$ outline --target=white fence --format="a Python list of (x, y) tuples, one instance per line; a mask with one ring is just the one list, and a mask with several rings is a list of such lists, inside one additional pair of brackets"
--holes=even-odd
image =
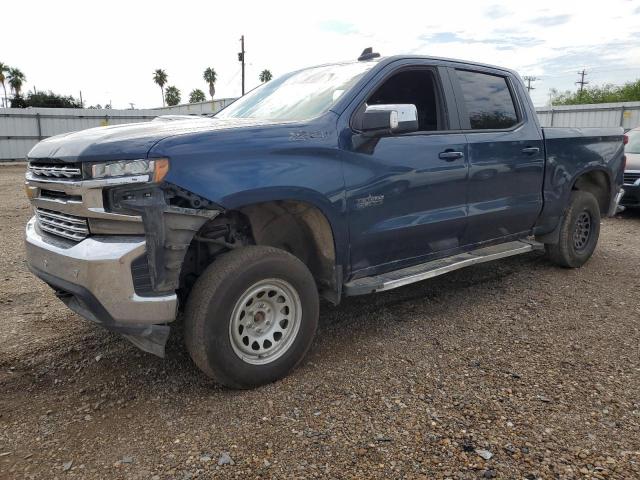
[(42, 139), (55, 135), (100, 126), (149, 121), (160, 115), (173, 114), (202, 115), (216, 112), (235, 100), (230, 98), (212, 101), (154, 109), (138, 110), (90, 109), (32, 108), (24, 109), (14, 108), (0, 109), (0, 161), (24, 160), (26, 155), (31, 148)]
[(222, 99), (218, 99), (214, 101), (209, 101), (183, 104), (170, 107), (151, 109), (158, 115), (172, 114), (189, 115), (200, 115), (216, 113), (217, 112), (237, 99), (235, 98), (226, 98)]
[(611, 127), (620, 126), (626, 129), (634, 128), (640, 125), (640, 102), (627, 102), (625, 103), (616, 103), (543, 107), (537, 109), (538, 117), (542, 126), (547, 127)]
[[(0, 109), (0, 161), (23, 160), (30, 149), (40, 140), (58, 134), (100, 126), (149, 121), (159, 115), (172, 114), (186, 114), (199, 115), (217, 112), (236, 99), (228, 98), (218, 100), (156, 109), (136, 110), (32, 108), (28, 109)], [(598, 127), (621, 126), (628, 129), (640, 126), (640, 102), (549, 107), (538, 108), (537, 113), (543, 127)]]

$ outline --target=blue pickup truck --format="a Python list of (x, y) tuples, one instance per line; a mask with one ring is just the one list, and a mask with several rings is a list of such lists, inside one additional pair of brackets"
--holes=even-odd
[(509, 69), (457, 60), (416, 56), (381, 57), (367, 50), (358, 60), (303, 69), (263, 84), (212, 117), (159, 119), (146, 123), (96, 128), (45, 139), (29, 152), (26, 191), (36, 213), (26, 226), (26, 252), (30, 270), (52, 287), (63, 302), (80, 315), (126, 337), (144, 350), (162, 356), (171, 323), (183, 312), (185, 344), (196, 365), (210, 377), (232, 388), (248, 388), (280, 379), (301, 361), (311, 344), (318, 323), (320, 296), (336, 305), (344, 297), (388, 290), (467, 266), (545, 248), (551, 261), (563, 267), (580, 268), (597, 248), (601, 217), (613, 214), (622, 195), (624, 153), (622, 128), (541, 128), (526, 90), (517, 74)]

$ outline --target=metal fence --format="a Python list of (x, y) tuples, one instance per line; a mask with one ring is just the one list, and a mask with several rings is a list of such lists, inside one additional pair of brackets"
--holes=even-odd
[(616, 103), (581, 105), (546, 107), (538, 108), (537, 112), (540, 122), (543, 127), (613, 127), (618, 126), (622, 127), (626, 130), (640, 126), (640, 102), (628, 102), (624, 103)]
[(210, 101), (155, 109), (137, 110), (94, 109), (38, 108), (19, 109), (15, 108), (0, 109), (0, 161), (24, 160), (26, 155), (31, 148), (42, 139), (58, 134), (71, 132), (94, 127), (149, 121), (160, 115), (173, 114), (180, 114), (199, 115), (214, 113), (231, 103), (234, 99), (229, 98)]
[[(0, 161), (24, 160), (28, 151), (40, 140), (55, 135), (100, 126), (149, 121), (160, 115), (171, 114), (184, 114), (199, 115), (217, 112), (236, 99), (227, 98), (218, 100), (156, 109), (136, 110), (32, 108), (28, 109), (0, 109)], [(538, 108), (537, 113), (543, 127), (600, 127), (621, 126), (628, 129), (640, 126), (640, 102), (549, 107)]]

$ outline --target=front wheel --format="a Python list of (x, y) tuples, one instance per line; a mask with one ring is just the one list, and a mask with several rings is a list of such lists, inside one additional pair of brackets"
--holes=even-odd
[(222, 255), (215, 260), (196, 281), (187, 303), (185, 314), (185, 342), (192, 359), (203, 372), (223, 385), (235, 388), (249, 388), (272, 382), (283, 377), (301, 361), (311, 344), (318, 322), (319, 299), (315, 282), (307, 267), (298, 259), (285, 251), (270, 247), (248, 246)]
[(546, 245), (546, 249), (550, 259), (558, 265), (569, 268), (581, 267), (592, 255), (597, 245), (600, 229), (600, 212), (599, 205), (594, 195), (585, 191), (572, 191), (570, 199), (570, 203), (562, 221), (560, 228), (559, 240), (557, 244)]

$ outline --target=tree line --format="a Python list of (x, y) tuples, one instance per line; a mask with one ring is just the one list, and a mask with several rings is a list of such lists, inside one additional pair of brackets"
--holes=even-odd
[(621, 86), (617, 86), (610, 84), (588, 87), (576, 92), (567, 91), (561, 92), (555, 89), (550, 89), (551, 101), (551, 105), (574, 105), (587, 104), (610, 103), (636, 101), (640, 101), (640, 79), (632, 82), (628, 82)]
[[(156, 69), (153, 74), (153, 81), (161, 88), (162, 101), (162, 105), (174, 106), (179, 104), (182, 98), (180, 89), (172, 85), (165, 87), (168, 81), (168, 75), (164, 69)], [(203, 80), (207, 83), (210, 96), (213, 101), (215, 92), (215, 84), (217, 80), (217, 74), (214, 68), (208, 67), (203, 73)], [(189, 103), (196, 103), (206, 101), (205, 93), (201, 89), (197, 88), (191, 91), (189, 95)], [(272, 78), (272, 74), (267, 68), (259, 74), (259, 80), (263, 83), (270, 81)]]
[[(22, 95), (22, 88), (27, 79), (24, 73), (19, 69), (0, 62), (0, 83), (3, 89), (3, 95), (0, 99), (0, 106), (15, 108), (41, 107), (58, 108), (83, 108), (83, 104), (72, 96), (59, 95), (51, 91), (29, 91), (26, 95)], [(153, 75), (153, 80), (161, 89), (163, 106), (167, 105), (171, 106), (179, 104), (181, 100), (181, 92), (176, 86), (169, 86), (165, 89), (168, 78), (166, 71), (162, 69), (156, 69)], [(215, 84), (217, 80), (217, 73), (212, 67), (208, 67), (203, 74), (203, 79), (207, 83), (210, 96), (213, 100), (215, 93)], [(196, 88), (189, 93), (189, 103), (203, 102), (207, 99), (203, 90)], [(266, 69), (259, 74), (260, 81), (264, 83), (272, 79), (272, 73)], [(9, 100), (7, 92), (7, 85), (13, 95)], [(102, 108), (101, 104), (93, 106), (87, 108)], [(111, 108), (110, 104), (103, 108)]]

